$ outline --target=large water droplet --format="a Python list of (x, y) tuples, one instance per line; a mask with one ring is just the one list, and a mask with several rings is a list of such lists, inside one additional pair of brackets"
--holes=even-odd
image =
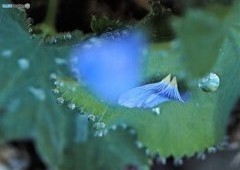
[(23, 70), (27, 70), (29, 68), (29, 64), (30, 65), (28, 60), (24, 58), (22, 58), (18, 60), (18, 64), (21, 69)]
[(200, 80), (199, 80), (198, 84), (199, 88), (201, 88), (203, 91), (208, 92), (212, 92), (217, 90), (220, 84), (220, 80), (217, 74), (213, 73), (211, 73), (207, 75)]

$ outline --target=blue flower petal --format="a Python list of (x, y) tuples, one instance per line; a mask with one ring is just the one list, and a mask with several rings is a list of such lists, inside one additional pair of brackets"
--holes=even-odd
[(170, 82), (171, 76), (172, 75), (168, 75), (167, 77), (162, 80), (162, 81), (157, 83), (149, 84), (131, 89), (121, 95), (118, 100), (118, 104), (129, 108), (135, 108), (133, 107), (140, 108), (151, 108), (156, 106), (160, 104), (161, 103), (173, 100), (183, 102), (183, 101), (179, 93), (177, 85), (176, 77), (174, 77)]

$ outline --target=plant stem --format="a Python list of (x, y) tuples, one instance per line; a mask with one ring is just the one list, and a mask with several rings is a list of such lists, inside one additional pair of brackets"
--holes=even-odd
[(44, 21), (44, 23), (50, 27), (55, 30), (55, 24), (57, 11), (58, 5), (58, 0), (49, 0), (48, 3), (48, 7), (46, 17)]

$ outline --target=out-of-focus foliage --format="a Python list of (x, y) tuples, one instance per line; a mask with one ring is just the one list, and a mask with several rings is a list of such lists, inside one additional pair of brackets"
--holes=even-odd
[(217, 6), (205, 11), (199, 10), (192, 10), (188, 11), (185, 18), (178, 23), (176, 22), (175, 24), (178, 35), (181, 40), (181, 44), (184, 51), (184, 58), (187, 66), (194, 75), (201, 76), (209, 72), (214, 65), (218, 58), (219, 53), (219, 49), (221, 48), (227, 34), (231, 25), (229, 18), (233, 14), (231, 10), (227, 7), (221, 7)]
[(106, 16), (101, 16), (103, 17), (93, 15), (92, 18), (91, 22), (91, 26), (92, 30), (96, 33), (102, 33), (106, 32), (109, 28), (113, 29), (117, 29), (118, 28), (123, 27), (125, 26), (123, 22), (119, 20), (112, 20), (110, 19)]

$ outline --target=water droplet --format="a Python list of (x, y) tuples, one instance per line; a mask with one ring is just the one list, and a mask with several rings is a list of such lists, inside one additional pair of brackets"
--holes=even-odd
[(108, 129), (104, 129), (103, 132), (104, 137), (106, 134), (107, 136), (108, 130)]
[(46, 40), (46, 42), (50, 44), (54, 44), (57, 43), (57, 39), (54, 37), (52, 37)]
[(152, 111), (157, 115), (161, 114), (160, 113), (160, 107), (155, 107), (157, 108), (153, 108)]
[(100, 128), (103, 128), (101, 129), (105, 128), (105, 123), (101, 122), (100, 123)]
[(97, 130), (100, 129), (100, 123), (98, 122), (94, 124), (93, 127), (93, 128)]
[(150, 156), (150, 150), (148, 149), (145, 150), (145, 155), (148, 156)]
[(197, 159), (201, 160), (205, 160), (206, 159), (206, 155), (203, 153), (198, 153), (197, 155)]
[(1, 56), (5, 58), (10, 58), (12, 54), (12, 51), (10, 50), (5, 50), (1, 52)]
[(214, 73), (211, 73), (209, 74), (201, 79), (201, 81), (200, 79), (198, 83), (199, 89), (200, 87), (203, 91), (208, 92), (212, 92), (217, 90), (219, 86), (220, 82), (219, 76), (218, 75)]
[(115, 125), (113, 125), (109, 128), (114, 131), (117, 129), (117, 126)]
[(122, 129), (127, 129), (127, 124), (122, 123), (121, 125), (120, 123), (120, 127), (124, 128)]
[(61, 92), (57, 89), (52, 89), (53, 94), (59, 94)]
[(34, 20), (30, 17), (26, 19), (26, 22), (30, 25), (32, 25), (34, 21)]
[(38, 100), (43, 101), (46, 99), (46, 95), (43, 89), (39, 88), (36, 88), (31, 86), (31, 87), (28, 88), (29, 92), (33, 94), (32, 95), (38, 99)]
[(103, 131), (97, 131), (96, 133), (95, 131), (95, 136), (98, 137), (102, 137), (103, 135)]
[(67, 107), (68, 107), (69, 110), (74, 110), (76, 107), (77, 106), (73, 103), (69, 103)]
[(64, 99), (61, 97), (60, 97), (56, 99), (58, 104), (62, 105), (64, 103)]
[(66, 60), (61, 58), (55, 58), (55, 63), (59, 65), (63, 65), (67, 64)]
[(84, 115), (84, 107), (79, 107), (78, 109), (79, 113), (78, 111), (79, 114)]
[(55, 73), (51, 73), (50, 76), (51, 81), (52, 80), (56, 80), (57, 79), (57, 75)]
[(29, 4), (31, 3), (27, 3), (24, 5), (26, 9), (29, 9), (31, 5)]
[(161, 163), (162, 165), (166, 165), (166, 161), (167, 163), (166, 158), (159, 156), (157, 158), (157, 162)]
[(28, 60), (24, 58), (22, 58), (18, 60), (18, 64), (21, 69), (23, 70), (27, 70), (29, 68), (29, 64), (30, 65)]
[(54, 85), (59, 86), (63, 86), (65, 84), (61, 81), (57, 80), (54, 82)]
[(37, 37), (36, 34), (31, 34), (30, 37), (32, 39), (36, 38)]
[(92, 115), (92, 114), (88, 116), (88, 120), (92, 122), (95, 122), (95, 118), (96, 119), (94, 115)]
[(217, 152), (217, 148), (213, 147), (209, 147), (207, 150), (208, 153), (212, 154)]
[(179, 166), (183, 165), (183, 160), (180, 158), (175, 158), (173, 163), (174, 163), (175, 166)]
[(138, 141), (135, 142), (136, 146), (140, 149), (144, 147), (143, 146), (142, 142)]
[(31, 29), (30, 27), (28, 30), (29, 33), (32, 33), (33, 31), (32, 27)]
[(62, 37), (66, 40), (70, 40), (72, 37), (71, 33), (67, 33)]
[(136, 130), (134, 129), (130, 129), (129, 132), (131, 135), (136, 135)]
[(229, 140), (227, 136), (225, 136), (221, 142), (217, 145), (217, 149), (220, 150), (222, 150), (230, 145), (229, 142)]

